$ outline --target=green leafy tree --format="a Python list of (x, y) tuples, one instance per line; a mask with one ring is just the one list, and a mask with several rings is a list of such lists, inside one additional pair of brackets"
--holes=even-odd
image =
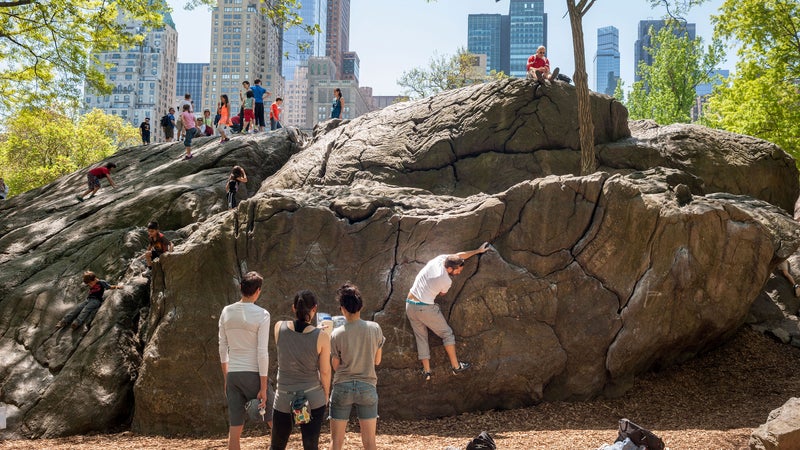
[(800, 56), (800, 3), (796, 0), (726, 0), (712, 20), (715, 27), (715, 35), (737, 46), (737, 62), (735, 74), (724, 85), (718, 86), (706, 106), (706, 119), (710, 125), (735, 132), (756, 136), (776, 143), (796, 158), (800, 158)]
[(691, 122), (691, 110), (696, 98), (696, 88), (699, 84), (712, 82), (712, 72), (720, 62), (723, 54), (721, 45), (715, 41), (705, 49), (700, 38), (690, 39), (682, 23), (675, 20), (668, 20), (666, 25), (657, 32), (650, 30), (651, 46), (644, 49), (652, 56), (652, 65), (641, 62), (638, 68), (638, 73), (641, 79), (634, 83), (628, 99), (627, 106), (632, 119), (652, 119), (661, 124), (686, 123)]
[(63, 175), (68, 174), (114, 154), (119, 148), (139, 144), (140, 140), (139, 130), (119, 117), (106, 114), (100, 110), (94, 110), (76, 119), (64, 114), (61, 109), (51, 108), (44, 109), (34, 108), (27, 108), (5, 121), (3, 138), (0, 142), (0, 174), (11, 188), (13, 195), (44, 185)]
[(430, 59), (428, 67), (414, 68), (403, 73), (397, 82), (399, 86), (403, 87), (406, 95), (414, 99), (427, 97), (444, 91), (503, 78), (508, 78), (503, 72), (492, 71), (487, 75), (479, 67), (476, 60), (477, 56), (462, 48), (453, 56), (435, 55)]

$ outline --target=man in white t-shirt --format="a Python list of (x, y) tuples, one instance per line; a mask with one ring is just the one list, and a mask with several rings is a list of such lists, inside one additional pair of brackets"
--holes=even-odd
[(423, 367), (422, 371), (423, 379), (427, 381), (431, 379), (430, 358), (430, 350), (428, 342), (428, 328), (443, 340), (444, 347), (449, 359), (453, 373), (457, 374), (469, 368), (471, 364), (458, 361), (455, 349), (455, 339), (452, 329), (447, 323), (439, 307), (435, 302), (436, 296), (446, 294), (452, 283), (451, 277), (461, 273), (465, 260), (475, 255), (486, 252), (490, 248), (489, 243), (485, 243), (476, 250), (447, 255), (440, 255), (429, 261), (417, 275), (406, 300), (406, 312), (415, 335), (419, 359)]
[(250, 271), (243, 276), (240, 285), (241, 299), (237, 302), (227, 306), (222, 310), (219, 321), (219, 350), (230, 423), (228, 443), (229, 450), (238, 450), (240, 446), (240, 438), (243, 428), (246, 402), (256, 398), (260, 401), (259, 407), (264, 413), (265, 421), (271, 421), (271, 413), (268, 403), (268, 385), (267, 376), (269, 363), (268, 350), (268, 342), (270, 330), (270, 314), (255, 303), (260, 295), (263, 278), (256, 272)]

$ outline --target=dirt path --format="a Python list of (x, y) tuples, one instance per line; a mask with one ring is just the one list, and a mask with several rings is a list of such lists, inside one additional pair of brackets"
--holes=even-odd
[[(495, 438), (499, 450), (519, 450), (594, 449), (615, 439), (618, 418), (626, 417), (652, 430), (664, 440), (671, 449), (745, 449), (752, 429), (763, 423), (771, 410), (780, 406), (793, 396), (800, 396), (800, 349), (777, 343), (749, 329), (744, 329), (730, 342), (723, 347), (679, 366), (641, 377), (632, 392), (622, 398), (578, 403), (550, 403), (512, 411), (476, 413), (435, 420), (406, 421), (380, 420), (378, 427), (378, 447), (382, 449), (440, 450), (449, 445), (464, 447), (467, 441), (483, 430), (488, 430)], [(119, 434), (82, 436), (48, 440), (0, 442), (1, 449), (115, 449), (225, 449), (227, 444), (224, 436), (209, 438), (171, 438), (138, 436), (127, 432)], [(243, 439), (243, 449), (266, 449), (269, 445), (269, 437), (256, 430)], [(356, 424), (350, 423), (345, 450), (361, 449)], [(298, 435), (293, 433), (288, 449), (302, 449)], [(320, 449), (328, 448), (329, 436), (327, 426), (323, 430)]]

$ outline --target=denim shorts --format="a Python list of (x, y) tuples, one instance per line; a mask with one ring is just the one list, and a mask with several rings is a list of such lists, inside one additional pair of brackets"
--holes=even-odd
[(351, 409), (355, 405), (358, 418), (362, 420), (374, 419), (378, 418), (378, 397), (376, 387), (370, 384), (359, 381), (348, 381), (335, 384), (332, 389), (330, 408), (330, 419), (337, 420), (349, 420)]

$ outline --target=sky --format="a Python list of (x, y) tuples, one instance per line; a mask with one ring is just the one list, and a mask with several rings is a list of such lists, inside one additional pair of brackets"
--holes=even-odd
[[(467, 19), (469, 14), (508, 14), (509, 0), (440, 0), (430, 3), (423, 0), (392, 1), (388, 0), (351, 0), (351, 14), (349, 50), (357, 52), (360, 59), (360, 86), (372, 86), (374, 95), (399, 95), (403, 89), (395, 83), (402, 73), (415, 67), (426, 67), (433, 55), (453, 55), (460, 47), (467, 48)], [(666, 13), (663, 7), (652, 9), (648, 0), (598, 0), (584, 17), (583, 25), (590, 89), (595, 87), (594, 55), (596, 51), (597, 29), (606, 26), (614, 26), (619, 29), (621, 61), (620, 65), (621, 75), (627, 89), (632, 85), (634, 74), (634, 45), (640, 20), (659, 19)], [(209, 62), (211, 12), (204, 7), (190, 12), (183, 9), (184, 0), (167, 0), (174, 10), (172, 14), (179, 35), (178, 48), (178, 63)], [(544, 7), (548, 17), (548, 37), (547, 54), (552, 66), (558, 66), (562, 72), (571, 77), (574, 71), (572, 36), (565, 0), (545, 0)], [(717, 13), (724, 0), (709, 0), (700, 7), (694, 8), (686, 17), (688, 21), (697, 25), (697, 34), (707, 45), (713, 33), (710, 16)], [(721, 68), (733, 70), (732, 64), (726, 61)]]

